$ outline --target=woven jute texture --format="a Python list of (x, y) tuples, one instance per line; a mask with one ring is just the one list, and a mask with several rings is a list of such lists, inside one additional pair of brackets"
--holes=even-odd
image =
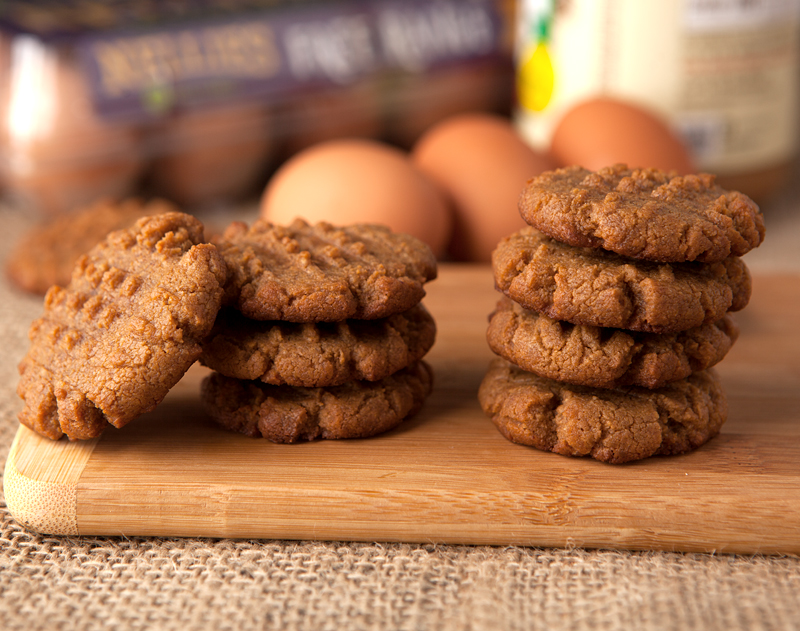
[[(800, 558), (487, 547), (200, 539), (53, 537), (31, 534), (14, 522), (3, 503), (0, 509), (0, 627), (1, 631), (59, 629), (74, 631), (94, 629), (217, 630), (270, 629), (344, 630), (425, 629), (445, 630), (666, 629), (730, 630), (747, 629), (800, 630)], [(41, 300), (16, 293), (0, 280), (0, 458), (3, 465), (17, 427), (16, 364), (27, 347), (27, 325), (41, 312)], [(26, 222), (20, 216), (4, 216), (0, 244), (4, 259), (10, 242)]]

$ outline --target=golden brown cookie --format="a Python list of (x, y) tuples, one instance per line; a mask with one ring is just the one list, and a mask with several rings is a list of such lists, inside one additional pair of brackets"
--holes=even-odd
[(430, 367), (422, 360), (379, 381), (352, 381), (339, 386), (324, 388), (309, 388), (267, 385), (259, 381), (240, 380), (212, 373), (203, 380), (201, 396), (205, 410), (216, 422), (227, 429), (253, 437), (263, 437), (275, 443), (290, 443), (320, 439), (364, 438), (384, 432), (396, 426), (419, 410), (432, 388), (432, 373)]
[(577, 247), (599, 247), (629, 257), (661, 262), (681, 262), (685, 261), (718, 262), (732, 256), (741, 256), (762, 243), (765, 234), (764, 219), (757, 205), (743, 193), (726, 190), (717, 185), (713, 175), (705, 174), (680, 176), (653, 169), (631, 169), (619, 164), (595, 172), (576, 166), (551, 171), (529, 180), (520, 198), (519, 209), (525, 221), (555, 239)]
[(226, 268), (214, 245), (204, 243), (203, 226), (196, 218), (180, 213), (169, 213), (140, 219), (133, 228), (111, 233), (105, 240), (79, 259), (68, 287), (53, 286), (45, 296), (44, 314), (32, 324), (29, 334), (32, 345), (18, 367), (21, 375), (17, 390), (25, 405), (18, 418), (25, 425), (48, 438), (88, 439), (99, 435), (109, 423), (119, 428), (146, 411), (152, 410), (201, 354), (200, 342), (210, 331), (221, 302)]
[(269, 384), (314, 387), (339, 385), (352, 380), (377, 381), (422, 358), (435, 342), (436, 326), (432, 317), (421, 303), (405, 312), (377, 320), (347, 320), (331, 323), (296, 323), (252, 320), (231, 309), (223, 309), (218, 316), (212, 332), (204, 343), (200, 362), (225, 376), (241, 379), (257, 379)]
[(580, 324), (663, 333), (677, 332), (719, 320), (729, 311), (736, 311), (745, 307), (750, 298), (751, 284), (749, 272), (739, 257), (730, 257), (717, 263), (658, 263), (632, 260), (601, 249), (573, 247), (547, 237), (533, 227), (526, 227), (501, 241), (492, 256), (496, 287), (526, 308), (544, 313), (554, 319)]
[(147, 202), (134, 198), (118, 201), (105, 198), (83, 209), (49, 218), (29, 231), (18, 243), (6, 261), (6, 275), (18, 287), (31, 293), (44, 294), (50, 286), (57, 284), (63, 286), (69, 282), (73, 267), (80, 256), (102, 241), (110, 232), (131, 226), (140, 217), (177, 211), (176, 207), (165, 201), (157, 199)]
[(525, 309), (507, 298), (502, 298), (490, 318), (486, 339), (493, 351), (523, 369), (551, 379), (579, 385), (606, 388), (634, 385), (653, 389), (686, 377), (695, 372), (711, 367), (723, 359), (737, 338), (740, 331), (730, 316), (679, 333), (657, 334), (573, 324), (552, 319), (543, 314)]
[(657, 455), (675, 455), (695, 449), (716, 435), (727, 418), (727, 402), (724, 391), (713, 369), (696, 373), (685, 379), (655, 390), (632, 388), (610, 390), (563, 384), (525, 371), (498, 357), (492, 362), (479, 390), (480, 405), (502, 434), (510, 441), (569, 456), (588, 456), (607, 463), (622, 463)]
[(436, 259), (428, 246), (412, 236), (393, 232), (384, 226), (361, 224), (339, 227), (323, 222), (311, 225), (300, 219), (285, 228), (260, 219), (248, 227), (239, 221), (231, 224), (217, 244), (230, 270), (225, 301), (252, 319), (300, 322), (338, 321), (350, 318), (375, 319), (406, 311), (419, 302), (425, 294), (423, 284), (437, 276)]

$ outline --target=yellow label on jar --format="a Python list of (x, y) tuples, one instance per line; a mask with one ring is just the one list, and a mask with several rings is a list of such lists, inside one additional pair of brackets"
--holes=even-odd
[(540, 41), (523, 59), (517, 70), (517, 93), (520, 104), (523, 108), (537, 112), (544, 110), (552, 98), (554, 78), (552, 63), (546, 45)]

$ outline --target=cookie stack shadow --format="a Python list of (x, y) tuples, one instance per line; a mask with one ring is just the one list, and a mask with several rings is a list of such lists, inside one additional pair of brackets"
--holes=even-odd
[(436, 260), (423, 243), (377, 226), (351, 226), (338, 228), (325, 224), (310, 225), (300, 220), (285, 228), (259, 220), (253, 226), (233, 225), (217, 244), (232, 274), (226, 292), (226, 305), (220, 312), (209, 337), (204, 341), (200, 362), (214, 371), (202, 383), (201, 396), (204, 409), (219, 425), (236, 432), (281, 443), (327, 439), (364, 438), (390, 430), (419, 410), (432, 388), (432, 370), (422, 359), (433, 345), (436, 333), (435, 321), (421, 302), (422, 284), (436, 276)]
[(547, 173), (530, 180), (520, 198), (520, 212), (528, 226), (500, 241), (491, 260), (497, 289), (504, 294), (490, 318), (486, 341), (498, 357), (492, 362), (479, 389), (479, 403), (501, 433), (510, 441), (569, 456), (585, 456), (609, 463), (622, 463), (657, 455), (674, 455), (694, 450), (718, 434), (727, 417), (727, 397), (713, 366), (723, 359), (740, 334), (730, 312), (745, 308), (751, 293), (750, 274), (740, 257), (764, 240), (764, 219), (755, 203), (739, 192), (722, 190), (708, 174), (679, 177), (652, 169), (630, 169), (622, 164), (593, 172), (575, 166)]

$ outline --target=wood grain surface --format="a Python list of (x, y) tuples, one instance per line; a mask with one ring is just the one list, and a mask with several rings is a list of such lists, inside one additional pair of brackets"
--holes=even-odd
[(199, 407), (198, 387), (205, 370), (195, 366), (157, 409), (120, 430), (109, 428), (100, 438), (85, 444), (53, 443), (21, 427), (6, 466), (6, 498), (12, 514), (27, 527), (54, 534), (150, 535), (537, 545), (757, 553), (800, 553), (800, 320), (800, 276), (756, 276), (751, 304), (736, 316), (742, 336), (718, 368), (729, 396), (730, 416), (719, 437), (691, 454), (612, 465), (546, 453), (506, 441), (479, 409), (475, 393), (492, 356), (485, 342), (486, 320), (497, 298), (488, 266), (444, 265), (424, 301), (438, 322), (438, 341), (428, 356), (436, 377), (435, 390), (421, 413), (395, 430), (371, 439), (278, 445), (229, 433), (215, 427)]

